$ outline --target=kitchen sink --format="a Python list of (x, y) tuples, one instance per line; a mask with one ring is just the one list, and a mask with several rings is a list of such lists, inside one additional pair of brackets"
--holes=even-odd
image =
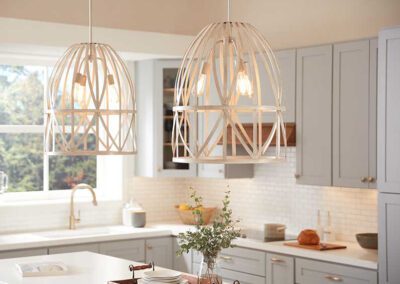
[(88, 237), (93, 236), (106, 235), (116, 233), (127, 233), (132, 232), (132, 228), (125, 228), (121, 226), (122, 227), (105, 227), (85, 228), (73, 230), (50, 231), (48, 232), (40, 232), (34, 233), (35, 235), (48, 239), (56, 239), (80, 237)]

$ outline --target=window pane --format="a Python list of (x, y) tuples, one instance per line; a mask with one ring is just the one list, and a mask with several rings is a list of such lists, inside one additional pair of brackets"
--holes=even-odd
[(88, 184), (94, 188), (96, 187), (96, 173), (97, 165), (96, 156), (49, 156), (49, 190), (59, 190), (70, 189), (76, 185), (80, 183), (84, 183)]
[(37, 66), (22, 66), (0, 65), (0, 124), (8, 124), (13, 125), (17, 124), (28, 125), (38, 125), (43, 124), (44, 83), (45, 71), (45, 67)]
[(16, 134), (0, 133), (0, 170), (6, 173), (9, 178), (8, 192), (31, 191), (39, 191), (43, 190), (43, 134)]

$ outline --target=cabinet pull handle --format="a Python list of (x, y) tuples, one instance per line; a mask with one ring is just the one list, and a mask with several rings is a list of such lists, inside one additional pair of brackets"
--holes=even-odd
[(148, 245), (147, 248), (148, 250), (152, 250), (154, 248), (152, 246)]
[(296, 174), (293, 176), (297, 179), (300, 178), (300, 174)]
[(370, 183), (375, 182), (375, 178), (373, 177), (368, 177), (368, 182)]
[(325, 276), (325, 278), (331, 281), (336, 282), (342, 282), (343, 280), (343, 279), (337, 276), (330, 275), (326, 275), (328, 276)]
[(277, 263), (285, 263), (285, 260), (277, 258), (274, 258), (274, 257), (270, 259), (272, 261), (270, 262)]
[(233, 260), (232, 259), (232, 257), (226, 256), (220, 256), (221, 259), (227, 261)]
[(368, 181), (367, 177), (362, 177), (361, 180), (362, 183), (364, 183)]

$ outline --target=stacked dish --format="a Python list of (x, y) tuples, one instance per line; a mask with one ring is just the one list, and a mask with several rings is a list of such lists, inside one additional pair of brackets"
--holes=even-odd
[(184, 282), (183, 282), (181, 277), (181, 273), (173, 271), (165, 270), (160, 270), (156, 271), (147, 271), (143, 273), (143, 277), (141, 283), (146, 284), (158, 284), (162, 283), (177, 284), (186, 283)]

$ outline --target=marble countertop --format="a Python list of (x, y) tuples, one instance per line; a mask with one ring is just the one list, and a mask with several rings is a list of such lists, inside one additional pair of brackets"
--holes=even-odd
[[(69, 284), (106, 283), (111, 280), (131, 279), (132, 275), (128, 268), (130, 264), (136, 265), (140, 264), (134, 262), (117, 258), (89, 252), (79, 252), (73, 253), (50, 255), (39, 256), (19, 258), (0, 260), (0, 284), (11, 284)], [(16, 268), (16, 264), (37, 262), (42, 262), (45, 261), (53, 261), (62, 262), (68, 267), (68, 271), (65, 275), (55, 276), (31, 277), (22, 278)], [(135, 275), (139, 277), (147, 270), (135, 271)], [(156, 267), (156, 270), (163, 269)]]
[[(79, 228), (73, 231), (69, 230), (63, 230), (18, 234), (0, 235), (0, 252), (14, 250), (68, 245), (109, 241), (172, 236), (176, 236), (181, 232), (194, 229), (193, 226), (178, 224), (151, 224), (144, 228), (136, 228), (121, 226), (111, 226), (87, 228)], [(300, 257), (354, 266), (368, 269), (377, 270), (377, 266), (378, 254), (376, 250), (367, 250), (360, 247), (357, 243), (343, 242), (334, 242), (340, 244), (347, 245), (346, 249), (326, 251), (316, 251), (285, 246), (282, 242), (277, 242), (267, 243), (249, 238), (244, 239), (240, 238), (234, 241), (236, 246), (252, 249), (281, 254), (285, 254)]]

